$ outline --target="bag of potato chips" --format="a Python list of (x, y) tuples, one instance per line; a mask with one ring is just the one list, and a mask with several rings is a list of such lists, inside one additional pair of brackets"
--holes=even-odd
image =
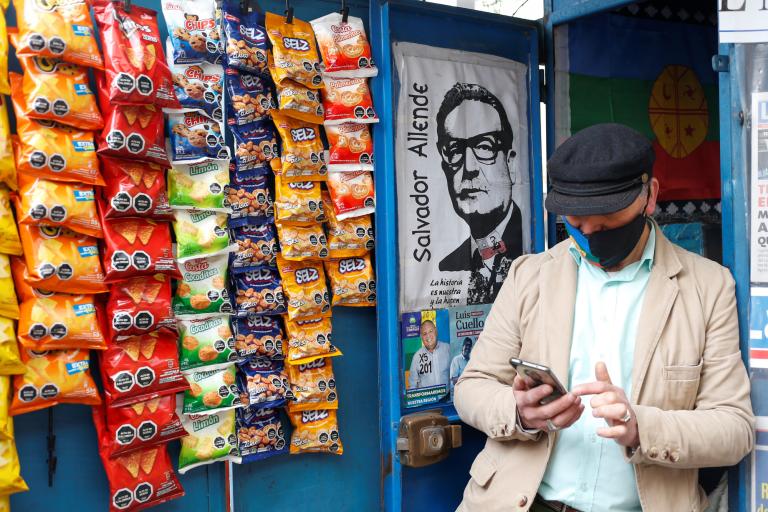
[(173, 300), (173, 313), (178, 318), (192, 318), (214, 314), (231, 314), (233, 310), (229, 292), (227, 288), (228, 280), (228, 254), (221, 254), (213, 256), (188, 260), (179, 264), (182, 280), (178, 282)]
[(21, 360), (26, 366), (26, 372), (13, 378), (14, 392), (10, 408), (11, 415), (16, 415), (50, 407), (63, 403), (75, 403), (87, 405), (100, 405), (101, 398), (89, 371), (89, 353), (83, 349), (37, 352), (26, 350), (21, 350)]
[(373, 171), (373, 143), (368, 124), (359, 123), (345, 123), (336, 125), (325, 126), (325, 132), (329, 142), (328, 171)]
[(278, 254), (278, 269), (283, 281), (283, 288), (286, 297), (288, 320), (298, 320), (330, 316), (330, 298), (326, 283), (322, 263), (310, 261), (289, 261)]
[(322, 88), (322, 77), (320, 73), (320, 64), (315, 42), (315, 38), (311, 25), (305, 21), (294, 18), (292, 23), (287, 23), (285, 17), (267, 11), (266, 16), (266, 28), (268, 36), (272, 44), (272, 54), (274, 58), (274, 65), (270, 69), (275, 83), (279, 85), (288, 79), (293, 80), (310, 88), (317, 89)]
[(344, 77), (348, 78), (361, 77), (373, 77), (377, 75), (377, 69), (373, 61), (371, 49), (366, 36), (362, 20), (358, 17), (348, 16), (347, 21), (343, 21), (343, 14), (334, 12), (311, 21), (323, 62), (323, 74), (330, 77)]
[(287, 260), (298, 261), (312, 259), (324, 259), (328, 257), (328, 250), (326, 237), (321, 224), (317, 224), (306, 226), (297, 226), (278, 224), (277, 228), (280, 244), (282, 256)]
[(10, 192), (4, 187), (0, 185), (0, 253), (4, 254), (17, 255), (23, 254), (22, 248), (10, 203)]
[(275, 176), (275, 187), (276, 195), (274, 204), (275, 214), (275, 220), (278, 224), (282, 223), (303, 226), (318, 224), (327, 220), (324, 210), (325, 206), (322, 200), (320, 183), (308, 181), (302, 182), (287, 182), (280, 176)]
[(249, 463), (289, 452), (286, 437), (286, 431), (282, 423), (279, 411), (275, 409), (265, 409), (254, 407), (252, 408), (243, 408), (236, 410), (237, 428), (237, 435), (240, 453), (243, 463)]
[(103, 350), (107, 348), (105, 337), (101, 330), (100, 317), (103, 313), (101, 304), (97, 303), (92, 295), (77, 296), (62, 294), (56, 294), (50, 297), (29, 299), (22, 303), (19, 324), (19, 341), (23, 348), (38, 351), (68, 349)]
[(201, 63), (205, 61), (214, 64), (219, 64), (223, 61), (224, 53), (224, 45), (222, 40), (216, 2), (205, 0), (167, 0), (162, 3), (163, 13), (166, 22), (171, 43), (168, 53), (168, 61), (178, 64), (188, 64)]
[(244, 406), (243, 397), (236, 383), (236, 374), (235, 363), (224, 367), (211, 370), (204, 368), (183, 372), (191, 388), (184, 393), (183, 414), (208, 414), (228, 409), (238, 408)]
[(329, 209), (333, 209), (337, 219), (342, 220), (369, 214), (375, 212), (375, 197), (374, 182), (370, 172), (366, 171), (344, 172), (334, 172), (329, 174), (327, 183), (331, 201), (331, 205), (325, 205)]
[(317, 318), (308, 320), (292, 321), (286, 321), (286, 340), (288, 348), (286, 362), (291, 365), (309, 362), (318, 357), (334, 357), (342, 355), (341, 351), (332, 344), (331, 318)]
[(49, 297), (54, 296), (55, 292), (34, 288), (27, 283), (29, 276), (24, 258), (15, 256), (10, 258), (12, 275), (18, 300), (21, 304), (26, 300), (44, 297)]
[(212, 160), (203, 163), (187, 164), (175, 164), (168, 172), (168, 188), (170, 205), (174, 208), (181, 209), (191, 209), (196, 208), (204, 210), (227, 212), (231, 210), (225, 205), (225, 190), (230, 181), (228, 160)]
[(14, 288), (9, 257), (4, 254), (0, 254), (0, 316), (19, 320), (20, 312)]
[[(11, 136), (10, 123), (8, 115), (7, 99), (0, 95), (0, 183), (2, 183), (12, 190), (17, 190), (16, 168), (14, 159), (16, 155), (13, 142), (14, 137)], [(17, 131), (19, 122), (17, 118)]]
[(122, 407), (104, 407), (108, 437), (107, 453), (113, 459), (127, 453), (163, 444), (187, 435), (176, 412), (176, 395), (168, 395)]
[(286, 117), (281, 114), (273, 113), (273, 119), (282, 141), (281, 164), (279, 174), (286, 181), (325, 181), (327, 173), (327, 167), (325, 161), (325, 154), (318, 125), (313, 124)]
[(290, 382), (293, 399), (287, 406), (289, 412), (319, 409), (338, 409), (338, 395), (335, 377), (333, 372), (332, 359), (320, 357), (306, 363), (293, 365), (287, 365), (288, 378)]
[(284, 80), (281, 85), (277, 85), (278, 106), (281, 113), (286, 116), (306, 122), (314, 124), (322, 124), (324, 119), (324, 108), (321, 100), (319, 91), (309, 89), (303, 85), (291, 80)]
[(16, 335), (14, 331), (14, 322), (8, 318), (0, 317), (0, 375), (17, 375), (22, 374), (27, 370), (20, 358), (19, 350)]
[[(14, 439), (13, 425), (11, 417), (9, 415), (10, 394), (11, 382), (11, 377), (3, 374), (0, 378), (0, 440), (7, 440)], [(19, 361), (19, 365), (23, 372), (23, 364)], [(2, 512), (2, 508), (0, 506), (0, 512)]]
[(230, 239), (227, 227), (227, 213), (202, 210), (174, 210), (175, 219), (173, 225), (177, 241), (177, 259), (179, 263), (192, 259), (232, 252), (238, 246), (234, 244), (230, 245)]
[(181, 417), (184, 428), (190, 434), (181, 438), (181, 449), (178, 463), (179, 473), (184, 474), (191, 469), (204, 465), (220, 461), (227, 461), (240, 462), (235, 425), (235, 410), (222, 411), (211, 414), (182, 414), (180, 408), (177, 413)]
[(324, 262), (327, 275), (329, 279), (332, 296), (332, 306), (354, 306), (358, 307), (375, 306), (376, 302), (376, 285), (374, 277), (374, 272), (369, 253), (363, 256), (334, 260)]
[[(0, 441), (0, 492), (4, 497), (14, 493), (27, 491), (28, 487), (26, 483), (20, 475), (20, 465), (14, 437), (13, 419), (8, 418), (8, 427), (9, 437)], [(7, 511), (10, 512), (10, 506)]]
[(294, 428), (291, 438), (290, 455), (315, 452), (341, 455), (344, 451), (340, 438), (336, 410), (305, 410), (289, 413), (289, 417)]
[(4, 15), (7, 6), (3, 8), (3, 14), (0, 18), (0, 94), (5, 95), (11, 95), (11, 90), (8, 78), (8, 56), (9, 52), (7, 23)]
[[(329, 257), (333, 259), (338, 258), (359, 257), (363, 256), (375, 247), (373, 227), (371, 216), (367, 215), (341, 220), (337, 219), (333, 207), (326, 209), (327, 220), (326, 229), (328, 239)], [(331, 204), (330, 198), (327, 191), (323, 191), (323, 204)]]
[(156, 274), (150, 277), (136, 277), (121, 281), (111, 286), (109, 300), (107, 304), (107, 314), (110, 338), (115, 341), (145, 334), (162, 329), (176, 330), (176, 324), (171, 307), (171, 279), (163, 274)]
[(174, 277), (178, 277), (178, 270), (172, 247), (170, 225), (165, 222), (158, 222), (143, 218), (122, 218), (104, 222), (105, 235), (103, 253), (104, 266), (107, 282), (115, 282), (129, 277), (149, 276), (159, 273), (170, 275)]
[(208, 370), (225, 367), (238, 359), (229, 315), (216, 315), (214, 316), (178, 320), (180, 347), (180, 366), (183, 371), (204, 367)]

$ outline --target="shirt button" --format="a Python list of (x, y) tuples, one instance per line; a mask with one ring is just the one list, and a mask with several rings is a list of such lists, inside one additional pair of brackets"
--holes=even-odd
[(519, 507), (523, 507), (528, 504), (528, 500), (527, 496), (522, 495), (519, 499), (518, 504)]

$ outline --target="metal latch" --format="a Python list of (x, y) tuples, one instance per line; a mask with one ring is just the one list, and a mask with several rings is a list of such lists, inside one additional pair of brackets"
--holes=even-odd
[(714, 71), (720, 73), (724, 73), (729, 71), (730, 64), (730, 60), (728, 55), (723, 55), (717, 54), (712, 57), (712, 67)]
[(412, 467), (423, 467), (444, 460), (452, 448), (460, 447), (462, 443), (462, 433), (460, 425), (450, 425), (448, 419), (438, 410), (430, 410), (403, 416), (400, 421), (398, 437), (396, 446), (402, 465)]

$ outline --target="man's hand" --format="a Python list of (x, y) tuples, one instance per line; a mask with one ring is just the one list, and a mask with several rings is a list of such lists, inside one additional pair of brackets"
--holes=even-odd
[(559, 429), (567, 428), (579, 419), (584, 409), (581, 398), (572, 393), (568, 393), (545, 405), (540, 405), (539, 401), (552, 394), (553, 388), (547, 384), (535, 386), (534, 382), (517, 375), (513, 383), (513, 388), (521, 425), (527, 429), (536, 429), (548, 432), (547, 420), (550, 420)]
[[(639, 435), (636, 417), (623, 389), (612, 384), (605, 362), (598, 362), (595, 367), (596, 382), (578, 385), (573, 389), (573, 393), (578, 396), (594, 395), (590, 401), (593, 417), (604, 418), (609, 426), (597, 429), (597, 434), (602, 437), (615, 440), (619, 445), (628, 447), (633, 449), (639, 447)], [(629, 419), (626, 423), (622, 421), (626, 416), (629, 412)]]

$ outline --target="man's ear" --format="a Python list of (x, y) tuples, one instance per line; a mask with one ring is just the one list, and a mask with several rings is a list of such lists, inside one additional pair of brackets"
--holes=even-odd
[(506, 161), (511, 183), (513, 185), (515, 185), (517, 180), (517, 167), (515, 161), (516, 153), (511, 149), (507, 151), (506, 157)]

